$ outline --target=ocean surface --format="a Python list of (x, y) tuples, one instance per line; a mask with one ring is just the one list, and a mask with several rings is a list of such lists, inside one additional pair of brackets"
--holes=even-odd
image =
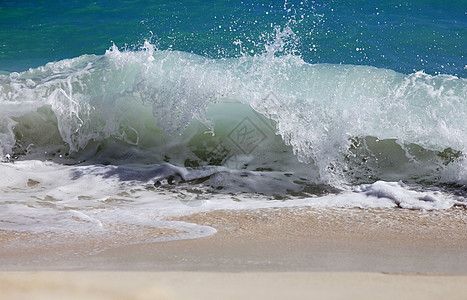
[(29, 232), (72, 232), (81, 234), (104, 233), (116, 225), (171, 228), (186, 232), (176, 238), (192, 238), (212, 234), (215, 228), (165, 220), (169, 217), (219, 209), (244, 209), (272, 207), (342, 207), (438, 210), (467, 207), (467, 1), (319, 1), (0, 1), (0, 230)]

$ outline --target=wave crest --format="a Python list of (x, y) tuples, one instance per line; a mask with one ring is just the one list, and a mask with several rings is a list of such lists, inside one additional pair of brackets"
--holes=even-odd
[(155, 50), (148, 42), (141, 51), (120, 51), (114, 46), (102, 56), (88, 55), (52, 63), (26, 72), (0, 75), (0, 154), (48, 159), (52, 156), (78, 163), (92, 158), (113, 163), (132, 160), (161, 163), (166, 160), (178, 165), (225, 164), (235, 158), (240, 162), (232, 167), (281, 170), (306, 169), (310, 178), (335, 185), (380, 178), (391, 169), (398, 176), (423, 178), (428, 172), (436, 171), (430, 180), (444, 179), (461, 183), (466, 173), (467, 129), (467, 85), (465, 79), (447, 75), (432, 76), (421, 72), (405, 75), (389, 70), (365, 66), (309, 64), (293, 54), (257, 56), (215, 60), (183, 52)]

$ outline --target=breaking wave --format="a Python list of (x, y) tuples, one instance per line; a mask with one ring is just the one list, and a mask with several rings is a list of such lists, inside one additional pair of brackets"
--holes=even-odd
[(102, 56), (87, 55), (51, 63), (25, 72), (0, 75), (0, 153), (4, 159), (30, 159), (49, 160), (69, 164), (89, 163), (116, 164), (160, 164), (166, 162), (182, 167), (222, 166), (240, 170), (294, 172), (314, 183), (339, 187), (351, 184), (369, 183), (379, 180), (459, 184), (466, 184), (467, 122), (467, 86), (466, 79), (448, 75), (428, 75), (421, 71), (408, 75), (368, 66), (317, 64), (306, 63), (298, 56), (290, 54), (276, 55), (273, 49), (260, 55), (216, 60), (184, 52), (156, 50), (149, 42), (142, 49), (135, 51), (119, 50), (115, 45)]

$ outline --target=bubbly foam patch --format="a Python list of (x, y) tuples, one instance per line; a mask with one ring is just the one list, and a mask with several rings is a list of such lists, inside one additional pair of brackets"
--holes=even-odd
[[(421, 209), (426, 210), (447, 209), (457, 205), (466, 206), (465, 198), (438, 190), (428, 190), (406, 185), (401, 182), (389, 182), (379, 181), (372, 184), (361, 185), (345, 191), (305, 196), (304, 192), (295, 198), (280, 198), (248, 190), (248, 185), (257, 186), (269, 182), (268, 188), (279, 194), (282, 187), (278, 183), (276, 175), (265, 173), (239, 173), (233, 170), (215, 168), (202, 170), (181, 168), (170, 165), (155, 166), (151, 168), (127, 167), (116, 171), (114, 166), (65, 166), (53, 163), (35, 161), (0, 163), (0, 171), (5, 175), (0, 182), (0, 230), (35, 232), (64, 232), (88, 234), (104, 234), (111, 231), (117, 226), (125, 225), (172, 229), (181, 233), (165, 237), (157, 237), (157, 239), (177, 239), (194, 238), (212, 234), (216, 231), (210, 227), (166, 220), (171, 217), (208, 211), (230, 209), (236, 210), (278, 207), (335, 207), (384, 208), (399, 207), (407, 209)], [(234, 182), (233, 187), (243, 187), (247, 190), (242, 191), (229, 189), (229, 182)], [(211, 192), (209, 186), (223, 187), (226, 191)], [(177, 184), (171, 181), (174, 174), (180, 176), (182, 180)], [(223, 177), (226, 183), (219, 182), (219, 176)], [(147, 170), (141, 177), (141, 170)]]

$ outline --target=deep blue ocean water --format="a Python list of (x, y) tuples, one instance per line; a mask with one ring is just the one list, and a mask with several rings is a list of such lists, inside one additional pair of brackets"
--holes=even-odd
[(247, 53), (252, 54), (264, 51), (264, 45), (273, 33), (273, 27), (289, 25), (299, 38), (294, 48), (305, 61), (311, 63), (334, 63), (365, 65), (391, 69), (406, 74), (422, 70), (429, 74), (447, 74), (466, 77), (467, 21), (467, 2), (462, 0), (447, 1), (333, 1), (0, 1), (0, 71), (21, 71), (53, 61), (75, 57), (85, 54), (102, 54), (114, 44), (121, 48), (137, 49), (146, 40), (150, 40), (162, 50), (171, 49), (194, 53), (213, 58), (235, 57)]

